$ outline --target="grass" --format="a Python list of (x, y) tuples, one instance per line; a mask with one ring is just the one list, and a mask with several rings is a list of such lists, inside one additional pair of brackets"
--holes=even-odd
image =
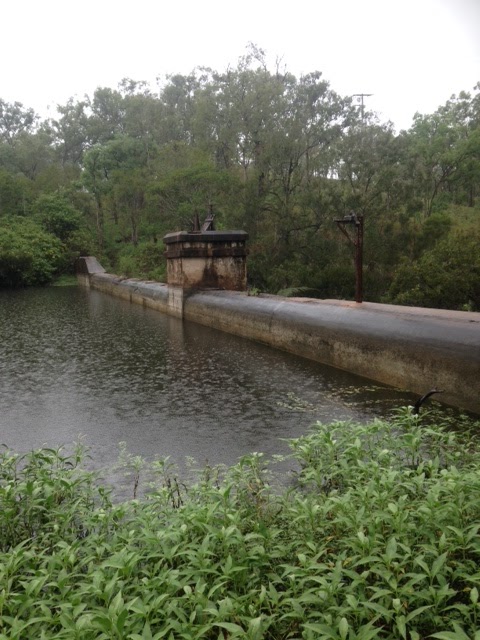
[[(202, 469), (194, 481), (182, 482), (166, 460), (155, 464), (156, 477), (146, 498), (114, 505), (108, 490), (82, 467), (83, 451), (65, 457), (61, 451), (41, 450), (24, 457), (5, 450), (0, 460), (0, 639), (177, 639), (212, 638), (345, 640), (400, 639), (478, 640), (480, 571), (480, 456), (476, 437), (426, 425), (406, 409), (390, 422), (316, 424), (307, 436), (289, 442), (299, 469), (293, 486), (279, 494), (269, 488), (269, 469), (260, 453), (243, 457), (232, 469)], [(143, 465), (122, 453), (137, 494)]]

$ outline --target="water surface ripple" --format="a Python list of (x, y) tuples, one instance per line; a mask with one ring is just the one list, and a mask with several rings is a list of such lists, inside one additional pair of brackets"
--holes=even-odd
[(256, 450), (270, 455), (288, 450), (282, 439), (302, 435), (315, 420), (351, 419), (362, 420), (388, 413), (392, 408), (412, 401), (409, 395), (274, 349), (194, 324), (190, 324), (100, 293), (75, 287), (0, 291), (0, 442), (14, 449), (24, 451), (44, 445), (54, 447), (74, 442), (80, 435), (91, 449), (96, 466), (110, 465), (117, 458), (119, 441), (125, 441), (130, 452), (150, 458), (168, 456), (179, 462), (190, 455), (200, 463), (233, 463), (245, 454)]

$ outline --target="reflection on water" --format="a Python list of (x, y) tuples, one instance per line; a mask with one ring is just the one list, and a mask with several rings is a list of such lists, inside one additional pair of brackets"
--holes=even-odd
[(179, 462), (190, 455), (200, 462), (232, 464), (245, 454), (256, 450), (270, 455), (288, 450), (281, 438), (299, 437), (316, 420), (352, 419), (366, 420), (375, 415), (386, 415), (394, 407), (412, 403), (412, 396), (318, 364), (243, 339), (179, 320), (96, 292), (74, 287), (0, 292), (0, 441), (15, 450), (28, 450), (45, 444), (54, 447), (76, 441), (80, 435), (91, 449), (96, 467), (108, 466), (117, 459), (119, 441), (125, 441), (130, 452), (150, 458), (168, 456)]

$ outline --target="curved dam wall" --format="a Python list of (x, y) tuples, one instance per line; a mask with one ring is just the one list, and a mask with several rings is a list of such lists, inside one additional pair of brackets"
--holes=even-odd
[(79, 282), (85, 286), (194, 322), (261, 342), (286, 351), (387, 384), (421, 394), (435, 387), (444, 390), (438, 400), (480, 414), (480, 313), (462, 312), (343, 301), (284, 298), (270, 295), (248, 296), (245, 292), (212, 290), (186, 291), (164, 284), (123, 278), (107, 273), (94, 258), (80, 258), (77, 271)]

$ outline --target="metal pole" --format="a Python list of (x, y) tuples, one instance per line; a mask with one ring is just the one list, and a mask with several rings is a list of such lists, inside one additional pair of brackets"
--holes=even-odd
[[(353, 211), (351, 215), (346, 216), (342, 219), (336, 219), (335, 221), (340, 230), (355, 247), (355, 255), (354, 259), (355, 267), (355, 303), (362, 303), (363, 299), (363, 241), (364, 221), (363, 216), (357, 216)], [(351, 238), (345, 227), (349, 224), (355, 225), (356, 229), (356, 234)]]
[(363, 216), (357, 216), (356, 224), (357, 234), (355, 245), (355, 254), (356, 276), (356, 284), (355, 303), (362, 303), (363, 299)]

